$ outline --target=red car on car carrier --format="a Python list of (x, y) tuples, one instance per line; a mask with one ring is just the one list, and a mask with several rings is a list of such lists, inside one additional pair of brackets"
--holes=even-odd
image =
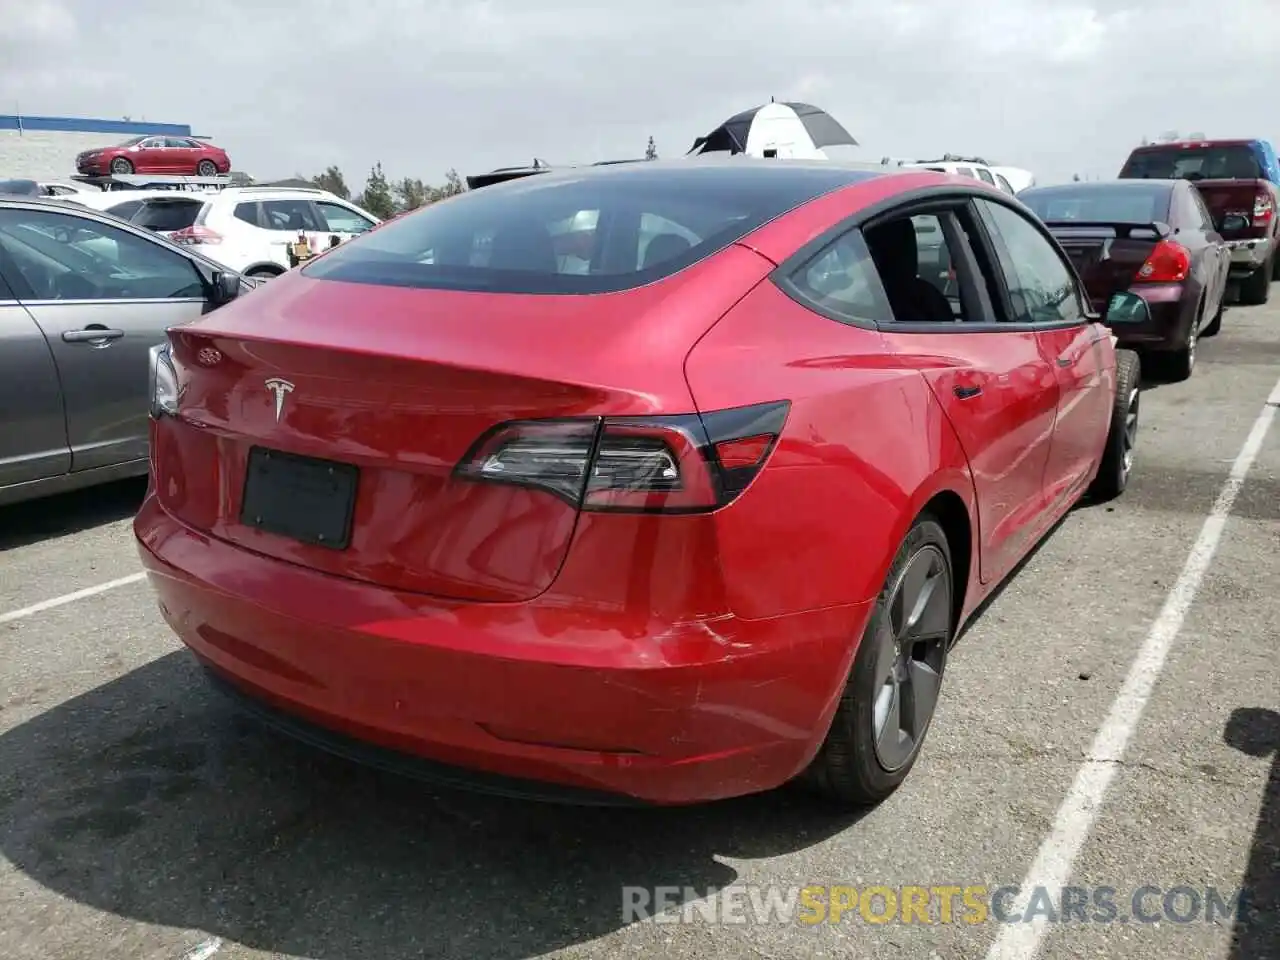
[(152, 135), (132, 138), (118, 145), (84, 151), (76, 157), (77, 173), (95, 176), (146, 174), (213, 177), (228, 174), (231, 169), (231, 162), (225, 150), (195, 138), (183, 136)]
[[(765, 790), (799, 777), (843, 804), (876, 803), (898, 786), (920, 753), (958, 628), (1085, 491), (1114, 497), (1129, 480), (1138, 415), (1137, 357), (1115, 349), (1060, 247), (1018, 200), (971, 179), (834, 163), (737, 159), (617, 164), (523, 178), (433, 204), (345, 244), (207, 317), (175, 329), (152, 355), (151, 485), (134, 524), (141, 556), (168, 622), (218, 685), (279, 727), (346, 756), (481, 789), (584, 802), (689, 803)], [(934, 283), (921, 279), (917, 233), (927, 225), (947, 248), (952, 271)]]

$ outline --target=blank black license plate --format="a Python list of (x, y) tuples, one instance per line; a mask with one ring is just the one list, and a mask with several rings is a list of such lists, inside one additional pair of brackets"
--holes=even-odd
[(242, 502), (241, 521), (246, 525), (308, 543), (339, 549), (349, 546), (359, 470), (353, 465), (306, 457), (253, 446), (249, 454)]

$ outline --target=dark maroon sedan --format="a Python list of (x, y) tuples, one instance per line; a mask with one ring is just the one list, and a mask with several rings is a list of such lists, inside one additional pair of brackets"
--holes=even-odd
[[(1043, 220), (1071, 259), (1083, 281), (1094, 309), (1105, 317), (1121, 345), (1144, 352), (1169, 379), (1185, 380), (1194, 369), (1197, 338), (1216, 334), (1220, 330), (1231, 255), (1194, 183), (1184, 180), (1141, 180), (1082, 182), (1028, 189), (1017, 196)], [(1108, 313), (1108, 307), (1116, 293), (1135, 293), (1146, 306), (1142, 311), (1126, 310), (1124, 316)]]
[(135, 137), (117, 145), (81, 152), (76, 159), (77, 170), (80, 174), (101, 176), (110, 175), (152, 174), (196, 176), (209, 177), (228, 173), (232, 167), (229, 156), (223, 149), (191, 137), (151, 135)]

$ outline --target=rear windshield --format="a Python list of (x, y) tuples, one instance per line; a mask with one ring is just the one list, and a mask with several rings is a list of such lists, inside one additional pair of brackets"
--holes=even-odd
[(653, 282), (697, 262), (808, 199), (875, 174), (832, 166), (744, 162), (681, 166), (619, 165), (527, 177), (475, 190), (405, 215), (341, 246), (302, 269), (309, 277), (406, 287), (539, 294), (585, 294), (618, 291)]
[(1126, 178), (1168, 179), (1257, 179), (1264, 175), (1254, 150), (1245, 144), (1201, 147), (1171, 147), (1137, 151), (1131, 155), (1119, 176)]
[(1109, 183), (1069, 186), (1043, 187), (1024, 191), (1018, 197), (1045, 222), (1080, 221), (1108, 223), (1143, 224), (1168, 221), (1172, 188), (1170, 184)]
[(132, 223), (156, 231), (166, 232), (182, 230), (192, 226), (203, 205), (203, 201), (158, 199), (143, 201), (131, 218)]

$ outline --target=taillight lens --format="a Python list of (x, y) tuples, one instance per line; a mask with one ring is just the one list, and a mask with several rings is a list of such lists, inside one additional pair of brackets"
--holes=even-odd
[(1259, 190), (1256, 195), (1253, 213), (1253, 227), (1267, 227), (1275, 214), (1274, 200), (1268, 192)]
[(223, 239), (220, 234), (206, 227), (196, 225), (169, 234), (170, 241), (183, 245), (206, 244), (220, 244)]
[(150, 413), (153, 418), (177, 415), (180, 390), (177, 376), (171, 357), (169, 343), (150, 347), (149, 354)]
[(1135, 280), (1141, 282), (1180, 282), (1186, 279), (1190, 269), (1190, 255), (1187, 249), (1172, 240), (1164, 240), (1159, 242), (1137, 272)]
[(790, 404), (783, 401), (709, 413), (659, 417), (630, 417), (519, 421), (500, 425), (482, 438), (458, 466), (457, 474), (468, 479), (544, 489), (583, 510), (679, 513), (705, 512), (727, 505), (743, 492), (766, 462), (785, 423)]

